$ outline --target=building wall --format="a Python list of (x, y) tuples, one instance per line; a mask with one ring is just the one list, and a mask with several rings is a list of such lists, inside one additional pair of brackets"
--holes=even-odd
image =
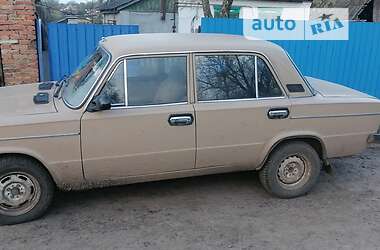
[(165, 20), (161, 20), (161, 13), (157, 12), (135, 12), (127, 10), (123, 10), (116, 14), (104, 14), (104, 23), (115, 23), (111, 20), (114, 20), (116, 25), (139, 25), (139, 33), (169, 33), (173, 31), (173, 13), (167, 13)]
[[(183, 33), (197, 32), (196, 28), (200, 25), (200, 21), (203, 16), (203, 11), (202, 6), (200, 0), (179, 0), (178, 7), (178, 32)], [(246, 0), (234, 0), (233, 6), (237, 6), (241, 7), (240, 18), (255, 18), (255, 8), (265, 7), (268, 8), (310, 8), (312, 2), (301, 2), (271, 1), (264, 1), (256, 0), (258, 1)], [(210, 0), (211, 11), (213, 14), (214, 10), (213, 5), (221, 5), (223, 0)]]
[(36, 44), (35, 21), (35, 8), (33, 0), (0, 0), (0, 45), (5, 82), (7, 85), (11, 85), (23, 83), (29, 83), (38, 81), (38, 64)]
[(380, 22), (380, 0), (372, 0), (374, 1), (373, 4), (373, 22)]

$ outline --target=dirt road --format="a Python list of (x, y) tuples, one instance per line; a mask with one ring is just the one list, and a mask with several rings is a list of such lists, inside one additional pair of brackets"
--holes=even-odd
[(167, 250), (172, 249), (380, 249), (380, 147), (367, 149), (362, 155), (333, 161), (336, 170), (335, 177), (323, 172), (315, 189), (305, 197), (288, 200), (276, 199), (266, 194), (259, 184), (257, 174), (248, 172), (200, 177), (140, 184), (82, 192), (59, 193), (49, 214), (41, 220), (14, 226), (0, 227), (0, 248), (5, 249), (159, 249)]

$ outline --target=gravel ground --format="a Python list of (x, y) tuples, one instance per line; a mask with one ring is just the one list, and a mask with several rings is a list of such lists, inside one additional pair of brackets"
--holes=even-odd
[(20, 225), (0, 227), (0, 249), (161, 249), (165, 250), (174, 249), (380, 249), (380, 147), (372, 147), (359, 156), (334, 160), (335, 174), (331, 176), (323, 171), (317, 187), (307, 196), (289, 200), (276, 199), (268, 195), (261, 187), (256, 173), (246, 172), (155, 182), (81, 192), (59, 193), (49, 214), (40, 220)]

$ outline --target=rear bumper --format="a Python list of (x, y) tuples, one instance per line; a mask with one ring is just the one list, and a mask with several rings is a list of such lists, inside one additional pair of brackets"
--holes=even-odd
[(367, 141), (369, 142), (367, 143), (371, 143), (380, 144), (380, 132), (376, 132), (378, 133), (370, 134), (369, 136)]

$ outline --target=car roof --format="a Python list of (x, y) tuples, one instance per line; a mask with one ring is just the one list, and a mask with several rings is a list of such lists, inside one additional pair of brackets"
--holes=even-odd
[(187, 34), (171, 33), (153, 33), (149, 34), (134, 34), (111, 36), (103, 39), (99, 44), (112, 54), (113, 60), (121, 56), (140, 54), (165, 53), (197, 52), (218, 51), (249, 51), (267, 54), (284, 53), (281, 47), (273, 43), (261, 40), (249, 40), (241, 36), (235, 35), (231, 35), (196, 33)]
[(253, 52), (263, 55), (269, 62), (273, 68), (275, 73), (283, 86), (287, 84), (302, 84), (306, 91), (303, 93), (291, 93), (287, 92), (289, 96), (312, 96), (310, 89), (289, 58), (286, 52), (279, 46), (271, 42), (260, 40), (253, 40), (247, 39), (243, 36), (218, 34), (204, 34), (192, 33), (188, 34), (170, 33), (152, 33), (150, 34), (133, 34), (113, 36), (105, 38), (100, 42), (100, 46), (106, 49), (112, 56), (111, 61), (115, 62), (121, 57), (137, 55), (150, 54), (182, 53), (197, 52)]

